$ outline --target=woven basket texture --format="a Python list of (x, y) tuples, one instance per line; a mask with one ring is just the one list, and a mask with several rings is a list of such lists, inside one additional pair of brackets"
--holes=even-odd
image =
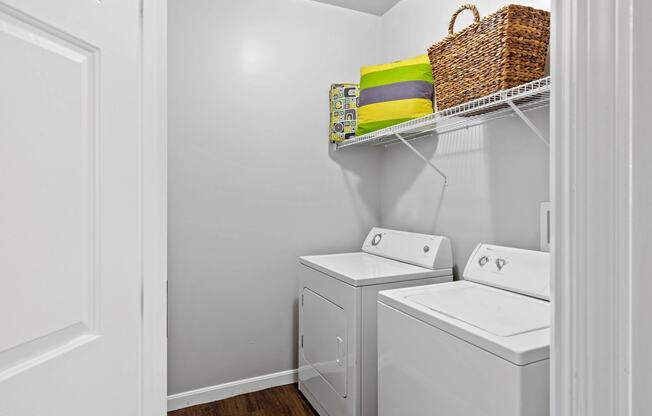
[[(550, 32), (550, 12), (519, 5), (508, 5), (481, 20), (475, 5), (465, 4), (457, 10), (450, 21), (448, 36), (428, 49), (428, 53), (433, 69), (436, 98), (436, 110), (443, 110), (502, 90), (511, 88), (543, 77), (546, 63)], [(454, 25), (457, 17), (463, 10), (470, 10), (474, 14), (475, 22), (460, 32), (454, 34)]]

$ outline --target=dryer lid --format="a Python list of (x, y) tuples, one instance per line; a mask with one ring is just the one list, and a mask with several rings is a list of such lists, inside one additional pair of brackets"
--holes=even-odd
[(319, 271), (353, 286), (363, 286), (381, 284), (443, 276), (452, 276), (452, 269), (433, 270), (362, 252), (325, 255), (309, 256), (300, 257), (301, 264)]
[(479, 244), (470, 257), (466, 265), (463, 277), (467, 280), (490, 286), (550, 301), (550, 264), (549, 253), (487, 244)]

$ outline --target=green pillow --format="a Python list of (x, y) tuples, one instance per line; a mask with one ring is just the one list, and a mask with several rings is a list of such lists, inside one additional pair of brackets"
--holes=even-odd
[(358, 136), (433, 113), (433, 100), (434, 90), (433, 79), (430, 61), (427, 55), (421, 55), (410, 59), (381, 65), (361, 67), (360, 93), (356, 134)]

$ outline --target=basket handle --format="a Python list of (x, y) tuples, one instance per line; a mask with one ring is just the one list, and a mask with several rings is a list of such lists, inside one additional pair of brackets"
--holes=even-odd
[(474, 16), (474, 24), (478, 24), (480, 21), (480, 15), (478, 11), (476, 6), (472, 4), (464, 4), (454, 13), (449, 23), (448, 32), (451, 36), (454, 32), (454, 26), (457, 18), (460, 13), (465, 10), (469, 10), (473, 12)]

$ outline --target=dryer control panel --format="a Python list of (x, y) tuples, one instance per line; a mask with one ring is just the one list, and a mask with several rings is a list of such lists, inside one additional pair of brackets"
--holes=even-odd
[(549, 253), (487, 244), (479, 244), (469, 259), (464, 271), (464, 279), (487, 285), (546, 300), (550, 300), (550, 262)]
[(443, 269), (452, 268), (452, 254), (450, 242), (446, 237), (386, 229), (374, 227), (369, 233), (362, 246), (362, 251), (372, 254), (415, 265), (432, 269)]

